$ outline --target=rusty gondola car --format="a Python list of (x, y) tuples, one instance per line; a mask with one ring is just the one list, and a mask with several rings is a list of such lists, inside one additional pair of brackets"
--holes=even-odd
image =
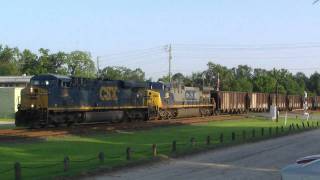
[(320, 96), (315, 96), (314, 98), (313, 109), (320, 109)]
[(310, 109), (315, 109), (314, 103), (315, 105), (314, 98), (315, 97), (307, 97), (306, 100), (307, 104), (307, 108)]
[(212, 94), (212, 96), (215, 100), (217, 108), (216, 106), (216, 108), (217, 112), (222, 113), (242, 113), (247, 112), (248, 108), (247, 107), (247, 93), (245, 92), (241, 92), (223, 91), (214, 91)]
[(275, 94), (270, 94), (270, 97), (269, 106), (274, 105), (272, 106), (277, 106), (279, 111), (282, 111), (287, 110), (287, 96), (283, 94), (277, 94), (273, 93)]
[(288, 110), (293, 111), (291, 110), (300, 109), (304, 108), (302, 106), (302, 97), (299, 95), (287, 95), (287, 104)]
[(267, 93), (261, 93), (251, 92), (253, 93), (248, 93), (248, 110), (254, 112), (264, 112), (268, 110), (269, 108), (269, 94)]

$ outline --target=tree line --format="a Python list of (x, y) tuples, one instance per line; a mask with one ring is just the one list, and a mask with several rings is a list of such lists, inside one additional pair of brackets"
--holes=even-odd
[[(299, 72), (294, 74), (285, 69), (275, 69), (269, 70), (258, 68), (252, 68), (246, 65), (239, 65), (236, 67), (231, 68), (210, 62), (207, 65), (207, 69), (201, 72), (195, 72), (188, 76), (184, 76), (183, 74), (177, 73), (172, 76), (172, 81), (182, 83), (189, 86), (209, 86), (213, 87), (217, 90), (218, 80), (218, 75), (220, 84), (219, 89), (225, 91), (232, 91), (255, 92), (273, 93), (277, 92), (284, 94), (296, 94), (303, 95), (305, 90), (310, 95), (320, 95), (320, 74), (317, 72), (315, 72), (308, 77), (303, 72)], [(165, 77), (160, 78), (161, 81), (168, 81), (168, 76), (163, 76)]]
[[(209, 86), (217, 88), (218, 76), (219, 74), (220, 90), (229, 91), (262, 92), (269, 93), (273, 93), (278, 90), (279, 93), (298, 94), (303, 94), (306, 90), (309, 94), (316, 95), (320, 95), (320, 75), (317, 71), (308, 77), (302, 71), (294, 74), (285, 69), (275, 69), (269, 70), (258, 68), (252, 68), (246, 65), (242, 65), (232, 68), (209, 62), (206, 69), (201, 72), (195, 72), (190, 75), (184, 75), (181, 73), (177, 73), (172, 76), (172, 82), (182, 83), (187, 86)], [(61, 51), (52, 53), (47, 49), (41, 48), (35, 53), (27, 49), (21, 51), (17, 48), (12, 48), (0, 45), (0, 76), (9, 75), (34, 75), (50, 73), (55, 74), (75, 76), (86, 77), (96, 77), (114, 80), (124, 80), (143, 81), (150, 80), (145, 77), (145, 73), (140, 68), (134, 69), (118, 66), (108, 66), (100, 70), (96, 69), (93, 58), (89, 52), (80, 51), (64, 52)], [(157, 81), (169, 82), (169, 76), (163, 76)]]
[(89, 52), (79, 51), (73, 51), (68, 53), (60, 51), (55, 53), (51, 53), (49, 49), (40, 48), (37, 53), (35, 53), (27, 49), (21, 51), (17, 48), (12, 48), (5, 46), (0, 45), (0, 76), (11, 75), (30, 75), (49, 74), (47, 73), (56, 74), (92, 78), (97, 77), (97, 73), (101, 78), (106, 78), (114, 80), (117, 79), (129, 80), (144, 81), (145, 79), (145, 73), (139, 68), (132, 70), (128, 68), (122, 67), (106, 67), (98, 72), (95, 66), (93, 58)]

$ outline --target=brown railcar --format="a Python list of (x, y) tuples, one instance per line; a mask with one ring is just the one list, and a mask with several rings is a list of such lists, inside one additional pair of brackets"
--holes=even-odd
[(320, 96), (316, 96), (314, 97), (314, 101), (313, 108), (316, 109), (320, 109)]
[(249, 111), (258, 112), (260, 112), (267, 111), (269, 107), (268, 103), (269, 101), (269, 94), (267, 93), (248, 93), (248, 105)]
[(241, 113), (246, 112), (247, 108), (247, 100), (246, 102), (247, 97), (247, 93), (245, 92), (238, 92), (224, 91), (220, 91), (218, 92), (214, 92), (213, 94), (213, 98), (214, 96), (217, 106), (217, 110), (223, 113)]
[(302, 97), (299, 95), (289, 95), (287, 96), (288, 110), (290, 110), (291, 111), (295, 109), (301, 109), (303, 108)]
[(313, 109), (314, 105), (314, 98), (312, 97), (307, 97), (306, 102), (307, 100), (307, 105), (308, 109)]
[(279, 111), (282, 111), (287, 109), (287, 105), (285, 104), (287, 104), (286, 95), (282, 94), (270, 94), (270, 101), (269, 105), (277, 106)]

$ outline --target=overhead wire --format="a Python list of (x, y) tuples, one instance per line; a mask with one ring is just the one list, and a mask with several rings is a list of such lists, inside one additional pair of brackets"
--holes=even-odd
[[(227, 60), (262, 60), (260, 59), (268, 60), (303, 59), (309, 58), (313, 59), (320, 58), (320, 55), (296, 56), (288, 56), (284, 55), (278, 56), (272, 56), (257, 54), (250, 56), (251, 55), (239, 56), (225, 56), (217, 54), (216, 51), (220, 50), (225, 51), (223, 50), (238, 52), (238, 50), (244, 51), (254, 52), (258, 51), (281, 50), (295, 50), (300, 49), (305, 51), (305, 49), (311, 49), (320, 48), (320, 42), (308, 42), (306, 43), (297, 43), (267, 44), (253, 45), (247, 44), (237, 45), (231, 44), (225, 45), (203, 44), (173, 44), (172, 47), (174, 54), (174, 59), (179, 59), (175, 61), (179, 61), (182, 59), (186, 60), (195, 59), (200, 60), (202, 59), (208, 61), (216, 59)], [(105, 56), (99, 56), (103, 62), (114, 66), (119, 65), (131, 66), (132, 65), (138, 65), (138, 66), (152, 64), (156, 66), (160, 64), (158, 62), (167, 63), (167, 57), (165, 45), (151, 48), (132, 51), (122, 52), (104, 55)], [(292, 68), (292, 70), (306, 70), (317, 69), (319, 68)], [(169, 71), (167, 70), (149, 73), (152, 74), (156, 74), (161, 73)], [(159, 61), (154, 61), (154, 59), (159, 59)]]

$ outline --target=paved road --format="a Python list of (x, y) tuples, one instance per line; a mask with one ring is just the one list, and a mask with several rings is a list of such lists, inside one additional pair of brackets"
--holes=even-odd
[(172, 159), (166, 162), (162, 162), (147, 166), (141, 167), (137, 167), (88, 178), (87, 179), (99, 180), (106, 179), (118, 180), (121, 179), (153, 180), (160, 179), (179, 179), (183, 180), (188, 179), (238, 180), (279, 180), (280, 178), (279, 170), (288, 164), (294, 162), (297, 158), (313, 154), (320, 154), (320, 130), (315, 130), (300, 134), (249, 144), (204, 153), (190, 157), (176, 159)]

